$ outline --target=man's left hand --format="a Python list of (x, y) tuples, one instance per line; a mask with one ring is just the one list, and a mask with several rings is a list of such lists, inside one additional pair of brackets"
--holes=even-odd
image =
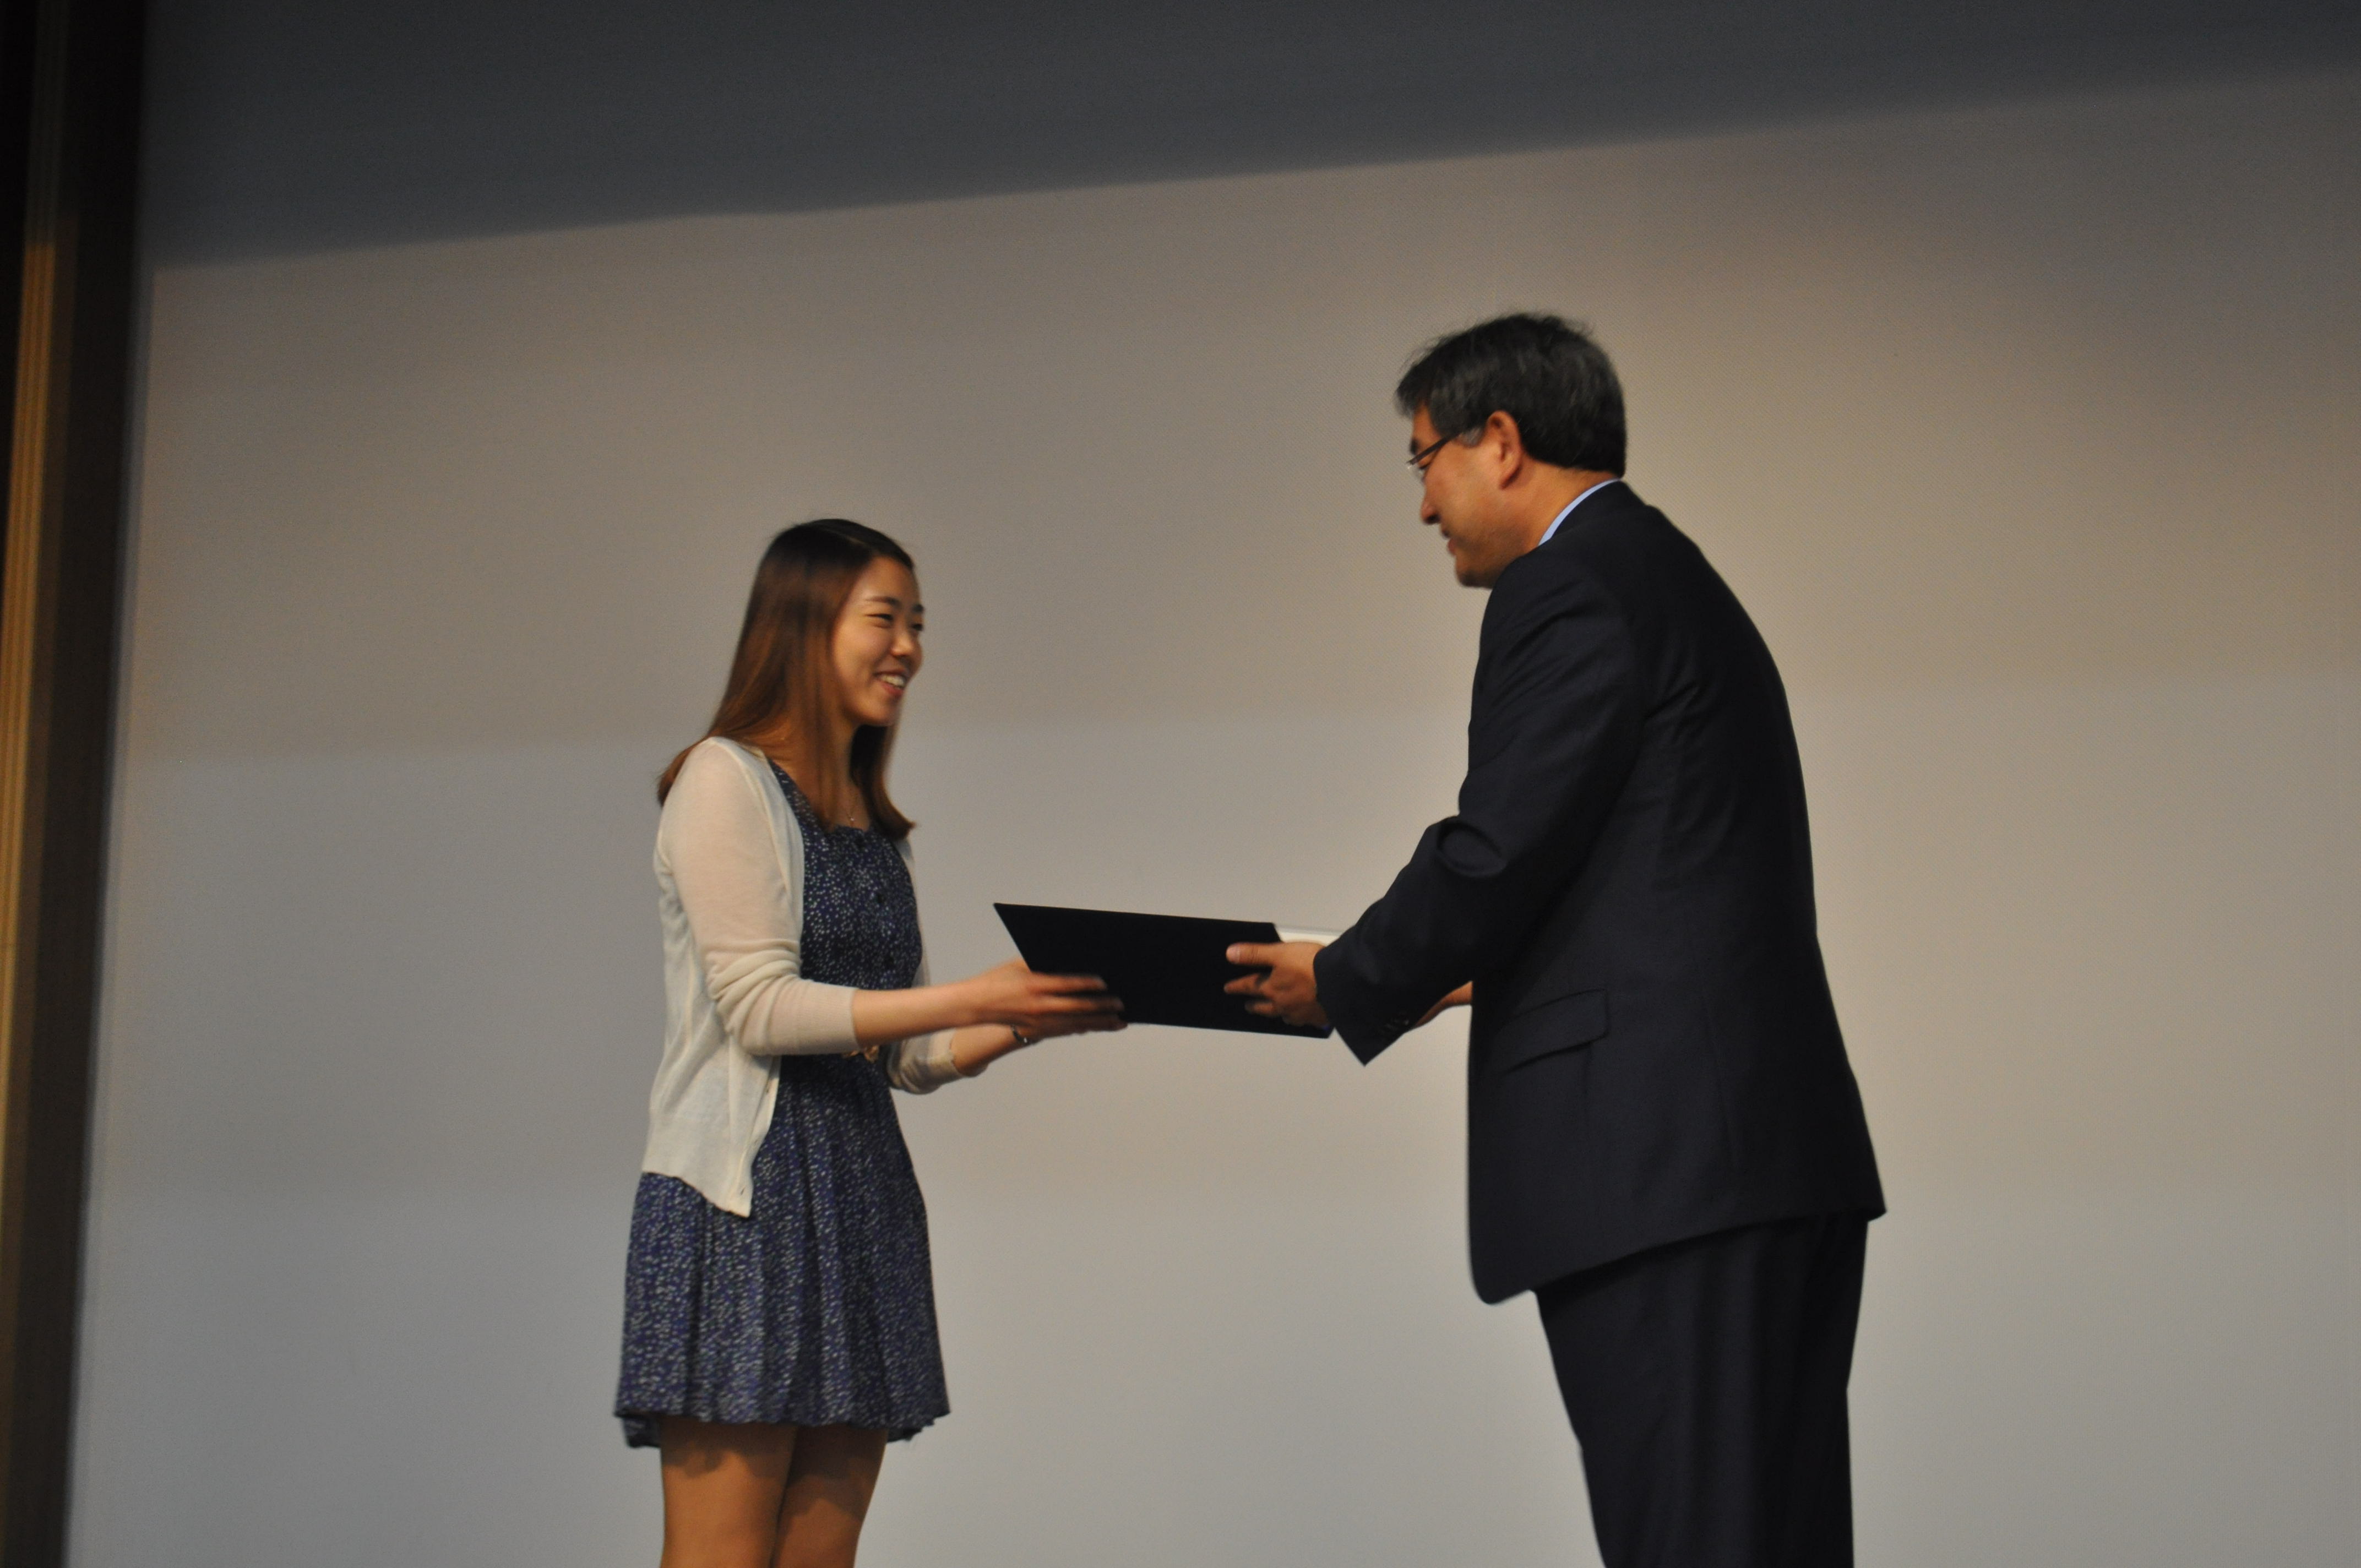
[(1227, 961), (1263, 972), (1240, 977), (1225, 987), (1226, 992), (1257, 998), (1246, 1010), (1262, 1016), (1279, 1018), (1290, 1025), (1326, 1027), (1330, 1021), (1319, 1003), (1312, 959), (1323, 944), (1312, 942), (1285, 942), (1275, 944), (1237, 944), (1227, 948)]

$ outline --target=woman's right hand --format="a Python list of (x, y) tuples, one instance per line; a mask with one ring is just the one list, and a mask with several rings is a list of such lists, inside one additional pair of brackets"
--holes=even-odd
[(1096, 976), (1037, 974), (1020, 959), (1013, 959), (961, 982), (969, 992), (975, 1024), (999, 1024), (1031, 1040), (1080, 1033), (1118, 1030), (1125, 1026), (1120, 1003)]

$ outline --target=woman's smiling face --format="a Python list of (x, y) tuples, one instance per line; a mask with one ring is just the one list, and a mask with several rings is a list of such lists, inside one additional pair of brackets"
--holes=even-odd
[(910, 571), (897, 562), (883, 557), (873, 559), (854, 585), (835, 626), (832, 641), (833, 666), (843, 713), (854, 725), (890, 726), (896, 721), (906, 689), (922, 663), (923, 606), (918, 603), (917, 584)]

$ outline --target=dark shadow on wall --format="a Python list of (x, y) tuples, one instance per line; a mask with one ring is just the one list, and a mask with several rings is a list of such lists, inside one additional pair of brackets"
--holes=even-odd
[(799, 210), (1099, 184), (1510, 151), (2106, 87), (2205, 80), (2361, 62), (2361, 6), (2345, 0), (1990, 0), (1979, 7), (1840, 0), (1207, 0), (1200, 5), (881, 0), (862, 5), (719, 0), (417, 0), (390, 5), (324, 5), (315, 0), (156, 0), (146, 199), (150, 258), (162, 265), (709, 213)]

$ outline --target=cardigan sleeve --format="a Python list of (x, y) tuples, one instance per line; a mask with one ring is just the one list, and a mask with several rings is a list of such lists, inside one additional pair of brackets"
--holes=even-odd
[(858, 1048), (852, 1020), (853, 988), (806, 980), (799, 974), (800, 889), (788, 887), (770, 811), (755, 780), (725, 751), (711, 746), (694, 749), (676, 777), (659, 820), (659, 850), (673, 878), (708, 993), (730, 1039), (750, 1055), (838, 1054)]
[[(946, 1083), (961, 1078), (953, 1052), (954, 1030), (945, 1029), (889, 1043), (882, 1051), (880, 1058), (889, 1082), (908, 1093), (928, 1093)], [(921, 988), (930, 985), (930, 970), (922, 949), (913, 985)], [(895, 844), (906, 868), (914, 871), (914, 851), (906, 838)]]
[[(926, 1093), (964, 1076), (958, 1071), (953, 1052), (954, 1030), (945, 1029), (889, 1043), (882, 1051), (880, 1058), (889, 1082), (908, 1093)], [(930, 983), (928, 968), (922, 955), (914, 985), (921, 988)]]

